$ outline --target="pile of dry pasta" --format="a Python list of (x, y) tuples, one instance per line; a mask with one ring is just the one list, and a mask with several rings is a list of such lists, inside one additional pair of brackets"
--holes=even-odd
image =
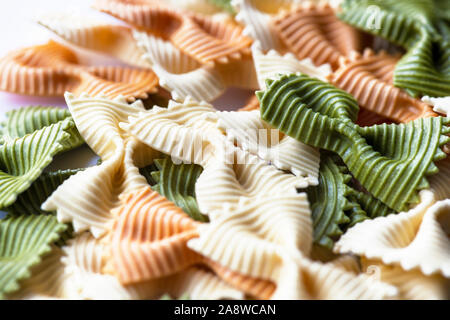
[[(0, 222), (0, 299), (158, 299), (162, 297), (200, 299), (448, 299), (450, 290), (450, 161), (448, 157), (450, 97), (450, 2), (446, 0), (351, 0), (335, 1), (269, 0), (96, 0), (93, 7), (124, 22), (112, 25), (90, 18), (60, 14), (44, 16), (37, 22), (57, 34), (61, 40), (17, 50), (0, 59), (0, 90), (18, 94), (40, 96), (64, 96), (68, 108), (31, 106), (8, 112), (6, 121), (0, 125), (0, 209), (9, 213)], [(53, 171), (47, 168), (59, 154), (70, 151), (75, 154), (80, 145), (86, 145), (101, 158), (94, 167)], [(220, 111), (214, 107), (214, 100), (229, 93), (232, 86), (250, 91), (252, 97), (237, 111)], [(73, 49), (73, 45), (120, 59), (120, 66), (85, 65)]]

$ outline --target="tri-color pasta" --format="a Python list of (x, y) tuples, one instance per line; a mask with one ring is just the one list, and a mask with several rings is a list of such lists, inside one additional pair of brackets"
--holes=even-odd
[[(449, 133), (450, 91), (448, 75), (450, 6), (436, 0), (363, 0), (359, 1), (253, 0), (97, 0), (94, 7), (130, 24), (117, 26), (100, 20), (59, 14), (39, 17), (38, 22), (72, 45), (118, 59), (121, 66), (87, 66), (76, 51), (54, 41), (12, 52), (0, 60), (0, 90), (36, 96), (64, 96), (68, 108), (31, 106), (8, 112), (0, 128), (0, 209), (8, 213), (0, 222), (0, 299), (160, 299), (165, 297), (203, 299), (449, 299), (450, 285), (450, 184)], [(93, 167), (57, 170), (49, 168), (55, 157), (66, 151), (75, 156), (83, 143), (101, 159)], [(218, 101), (232, 95), (232, 86), (248, 93), (236, 110), (220, 110)]]

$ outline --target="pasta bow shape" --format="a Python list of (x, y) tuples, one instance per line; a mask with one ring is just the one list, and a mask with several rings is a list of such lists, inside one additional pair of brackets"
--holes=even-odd
[(75, 17), (61, 14), (40, 17), (39, 23), (54, 32), (65, 40), (78, 46), (112, 56), (128, 64), (139, 67), (152, 69), (159, 78), (159, 84), (171, 93), (173, 99), (182, 100), (189, 96), (199, 101), (210, 101), (218, 97), (228, 86), (257, 89), (256, 77), (251, 55), (245, 55), (238, 59), (233, 59), (224, 64), (220, 63), (213, 65), (195, 59), (178, 48), (166, 39), (154, 33), (140, 32), (126, 26), (112, 25), (97, 19), (89, 19), (85, 17)]
[[(276, 289), (270, 297), (274, 299), (331, 299), (338, 291), (347, 298), (363, 298), (346, 284), (357, 283), (364, 287), (369, 284), (364, 276), (356, 276), (338, 267), (327, 277), (322, 276), (332, 270), (331, 265), (314, 262), (309, 259), (312, 242), (312, 225), (308, 201), (305, 193), (298, 193), (288, 181), (289, 177), (278, 172), (271, 172), (271, 168), (262, 166), (242, 151), (235, 149), (235, 164), (227, 164), (221, 158), (209, 161), (196, 184), (196, 194), (199, 208), (208, 213), (211, 222), (198, 226), (199, 237), (189, 240), (188, 246), (203, 255), (237, 272), (270, 281), (276, 284)], [(373, 287), (365, 298), (373, 298), (379, 294), (388, 296), (395, 293), (381, 284), (372, 283)], [(337, 278), (346, 278), (348, 282), (344, 285), (335, 283)], [(328, 288), (322, 291), (317, 288)]]
[(342, 10), (338, 17), (348, 23), (369, 33), (379, 36), (405, 48), (407, 52), (396, 65), (394, 75), (394, 85), (404, 89), (411, 95), (448, 96), (450, 91), (450, 30), (448, 26), (450, 21), (450, 7), (447, 1), (429, 0), (403, 0), (399, 1), (393, 0), (384, 1), (372, 0), (355, 1), (347, 0), (341, 4)]
[(340, 58), (346, 56), (353, 50), (360, 51), (364, 45), (363, 37), (361, 33), (338, 20), (332, 7), (327, 3), (298, 3), (294, 1), (283, 0), (275, 1), (237, 0), (233, 2), (237, 12), (236, 20), (245, 25), (245, 32), (253, 37), (262, 50), (266, 52), (273, 49), (283, 53), (287, 51), (294, 53), (298, 59), (310, 58), (315, 65), (330, 64), (332, 68), (336, 70)]
[[(139, 173), (139, 167), (143, 167), (152, 162), (157, 153), (131, 137), (119, 127), (119, 123), (127, 120), (130, 115), (136, 115), (145, 110), (141, 100), (129, 105), (123, 96), (112, 100), (100, 96), (92, 97), (85, 94), (77, 98), (72, 93), (66, 93), (65, 98), (70, 111), (81, 135), (94, 152), (100, 156), (102, 162), (98, 166), (91, 167), (72, 176), (61, 185), (42, 206), (43, 210), (56, 211), (58, 220), (65, 222), (72, 221), (76, 233), (89, 229), (96, 238), (105, 233), (108, 226), (113, 221), (110, 210), (120, 204), (119, 195), (147, 185), (146, 178)], [(72, 197), (67, 197), (68, 193)]]
[(448, 292), (449, 280), (438, 274), (426, 276), (417, 269), (406, 271), (397, 265), (386, 265), (377, 260), (372, 260), (365, 258), (361, 258), (361, 264), (364, 272), (368, 273), (384, 282), (388, 283), (398, 288), (400, 298), (408, 300), (445, 300), (448, 296)]
[(0, 220), (0, 236), (2, 240), (0, 244), (0, 298), (3, 299), (6, 294), (9, 294), (19, 289), (19, 281), (26, 279), (30, 277), (30, 269), (35, 265), (39, 265), (43, 256), (51, 250), (51, 244), (60, 238), (62, 232), (66, 230), (67, 226), (57, 222), (55, 217), (48, 215), (23, 215), (19, 217), (8, 217)]
[(133, 35), (138, 46), (143, 53), (143, 57), (158, 76), (160, 80), (160, 85), (172, 93), (172, 98), (179, 101), (182, 101), (189, 96), (198, 101), (211, 101), (218, 97), (224, 92), (227, 87), (236, 87), (254, 89), (258, 88), (255, 70), (251, 56), (244, 56), (240, 59), (236, 60), (232, 60), (225, 64), (217, 64), (211, 65), (200, 62), (185, 53), (168, 41), (149, 33), (134, 31)]
[[(256, 92), (261, 104), (261, 115), (263, 119), (286, 134), (304, 143), (337, 153), (343, 160), (350, 171), (366, 190), (394, 210), (403, 211), (409, 204), (418, 202), (417, 191), (429, 187), (426, 176), (436, 173), (438, 169), (433, 162), (447, 157), (440, 147), (450, 140), (446, 135), (450, 130), (446, 125), (449, 121), (448, 118), (439, 117), (420, 119), (402, 125), (377, 125), (369, 127), (360, 127), (354, 123), (359, 108), (352, 96), (330, 85), (304, 75), (287, 75), (275, 81), (269, 79), (267, 91)], [(389, 141), (395, 141), (394, 145)]]
[(428, 104), (418, 99), (413, 98), (400, 88), (394, 87), (393, 83), (393, 75), (395, 67), (399, 60), (399, 56), (392, 56), (384, 52), (376, 54), (370, 49), (365, 49), (363, 55), (353, 51), (348, 57), (341, 59), (339, 68), (332, 74), (328, 76), (328, 81), (335, 86), (353, 95), (361, 107), (380, 116), (392, 121), (399, 123), (405, 123), (420, 118), (424, 118), (437, 115)]
[(1, 125), (0, 132), (0, 208), (5, 208), (14, 204), (20, 195), (27, 191), (39, 177), (47, 166), (52, 162), (54, 157), (59, 154), (80, 146), (83, 142), (69, 113), (58, 108), (30, 107), (8, 112), (6, 122)]
[[(281, 74), (301, 73), (330, 83), (354, 95), (357, 99), (362, 108), (358, 115), (357, 123), (364, 126), (383, 123), (393, 120), (399, 122), (404, 122), (420, 117), (435, 116), (428, 104), (421, 102), (389, 84), (390, 71), (393, 72), (395, 57), (382, 53), (375, 56), (371, 50), (365, 50), (363, 56), (353, 50), (348, 58), (341, 59), (339, 69), (332, 73), (330, 65), (326, 64), (316, 67), (309, 58), (299, 61), (291, 52), (281, 56), (276, 50), (270, 50), (264, 54), (259, 46), (255, 44), (252, 48), (254, 62), (260, 88), (266, 89), (266, 79), (278, 79)], [(244, 111), (259, 109), (259, 103), (256, 96)], [(353, 81), (356, 77), (361, 81)]]
[(158, 1), (149, 1), (135, 0), (131, 1), (113, 0), (97, 0), (95, 4), (95, 8), (112, 15), (137, 27), (142, 28), (150, 32), (163, 39), (169, 40), (178, 48), (189, 56), (201, 63), (211, 64), (220, 63), (226, 63), (230, 60), (239, 59), (243, 56), (250, 55), (250, 51), (249, 47), (252, 40), (242, 34), (242, 29), (236, 25), (227, 24), (214, 20), (209, 17), (177, 10), (162, 4)]
[(421, 194), (421, 203), (410, 211), (365, 221), (356, 225), (347, 231), (335, 245), (335, 251), (341, 253), (353, 253), (373, 260), (377, 260), (388, 265), (397, 265), (407, 271), (418, 269), (425, 275), (440, 274), (448, 278), (450, 277), (450, 241), (448, 237), (448, 222), (450, 210), (450, 200), (435, 202), (433, 193), (425, 189)]
[(38, 18), (37, 22), (68, 42), (77, 46), (111, 56), (129, 65), (141, 68), (150, 68), (149, 64), (142, 58), (142, 53), (133, 38), (131, 27), (120, 25), (112, 25), (99, 19), (71, 14), (59, 14), (43, 15)]
[(180, 297), (187, 294), (194, 299), (200, 299), (243, 298), (241, 293), (222, 282), (212, 274), (198, 268), (193, 267), (184, 272), (163, 278), (132, 285), (123, 285), (113, 276), (102, 272), (105, 262), (105, 257), (109, 247), (101, 240), (93, 238), (89, 233), (83, 233), (61, 248), (53, 247), (51, 252), (44, 256), (42, 262), (31, 269), (31, 277), (23, 282), (21, 290), (9, 296), (14, 299), (121, 299), (158, 299), (164, 294), (169, 294), (174, 297)]
[(62, 96), (67, 90), (76, 94), (87, 93), (91, 95), (103, 94), (111, 98), (122, 95), (129, 101), (133, 101), (137, 98), (148, 98), (148, 93), (155, 92), (158, 80), (155, 74), (150, 70), (141, 70), (124, 67), (108, 66), (102, 67), (82, 65), (75, 54), (68, 48), (51, 40), (47, 44), (30, 47), (13, 52), (0, 60), (0, 72), (2, 76), (0, 82), (0, 90), (21, 94), (44, 96)]
[(257, 155), (262, 159), (273, 164), (278, 168), (284, 170), (289, 170), (298, 177), (292, 182), (300, 187), (318, 183), (317, 179), (319, 163), (319, 155), (317, 151), (289, 137), (281, 135), (280, 131), (272, 128), (262, 121), (258, 113), (226, 112), (217, 111), (213, 106), (204, 102), (198, 103), (188, 98), (183, 103), (169, 102), (168, 108), (155, 107), (130, 118), (129, 124), (125, 123), (120, 127), (142, 142), (161, 152), (171, 155), (172, 159), (189, 163), (193, 163), (203, 166), (210, 160), (214, 158), (226, 159), (228, 151), (232, 152), (234, 148), (232, 141), (236, 141), (237, 145)]
[(380, 201), (369, 194), (360, 191), (352, 184), (351, 177), (346, 167), (341, 165), (338, 158), (325, 152), (321, 156), (321, 162), (319, 174), (319, 185), (309, 187), (306, 190), (311, 207), (314, 232), (314, 242), (329, 249), (333, 249), (334, 241), (344, 233), (346, 229), (365, 219), (388, 215), (395, 212)]
[(339, 65), (339, 59), (348, 55), (353, 51), (361, 51), (364, 47), (364, 39), (361, 32), (343, 23), (337, 18), (333, 9), (328, 3), (316, 4), (308, 3), (286, 12), (282, 12), (271, 20), (279, 36), (291, 52), (295, 53), (299, 59), (310, 58), (317, 66), (328, 62), (334, 71)]
[[(233, 0), (232, 5), (237, 13), (234, 19), (244, 25), (244, 33), (252, 37), (264, 52), (271, 50), (276, 50), (285, 53), (285, 51), (292, 48), (286, 48), (286, 44), (280, 35), (278, 28), (275, 22), (278, 16), (284, 15), (295, 10), (304, 10), (309, 9), (320, 12), (330, 10), (330, 6), (335, 7), (334, 1), (314, 0), (304, 1), (306, 0)], [(314, 23), (317, 21), (308, 20), (309, 26), (301, 31), (308, 35), (308, 39), (314, 38), (314, 41), (321, 40), (316, 38), (317, 34), (323, 33), (328, 38), (328, 29), (322, 28), (323, 19), (318, 23)], [(340, 29), (341, 32), (347, 32), (347, 29)], [(321, 45), (328, 45), (321, 41)], [(338, 23), (338, 28), (342, 25)]]
[[(168, 235), (178, 230), (177, 237), (182, 237), (184, 243), (195, 251), (233, 272), (270, 283), (269, 298), (296, 297), (332, 298), (334, 290), (344, 292), (346, 297), (363, 298), (395, 295), (395, 291), (392, 287), (377, 283), (362, 295), (352, 289), (352, 285), (359, 284), (368, 288), (370, 280), (363, 276), (357, 276), (341, 269), (331, 272), (331, 266), (313, 262), (303, 257), (309, 257), (312, 241), (312, 225), (306, 194), (298, 194), (295, 188), (309, 185), (294, 176), (280, 171), (250, 153), (230, 144), (216, 126), (214, 113), (204, 117), (207, 106), (199, 105), (188, 108), (172, 103), (168, 109), (159, 108), (147, 111), (136, 118), (130, 118), (129, 123), (122, 127), (144, 143), (177, 159), (202, 165), (203, 170), (196, 183), (196, 196), (200, 211), (207, 214), (212, 222), (203, 224), (177, 218), (178, 223), (174, 226), (163, 230)], [(179, 248), (179, 254), (166, 254), (172, 257), (171, 263), (159, 264), (155, 263), (149, 268), (157, 274), (166, 267), (183, 265), (178, 258), (188, 265), (191, 255)], [(182, 146), (187, 136), (193, 137), (201, 142), (202, 150), (207, 156), (200, 157), (198, 152), (188, 149), (188, 153), (181, 153), (175, 138), (182, 139)], [(144, 235), (142, 232), (130, 233), (126, 227), (121, 227), (123, 237), (127, 237), (132, 242), (135, 236)], [(126, 274), (137, 275), (139, 264)], [(345, 285), (336, 284), (337, 278), (346, 278)], [(150, 252), (148, 248), (153, 248), (150, 242), (141, 253)], [(216, 150), (227, 146), (229, 150), (221, 152)], [(141, 271), (151, 275), (148, 267)], [(322, 287), (328, 289), (317, 293), (317, 289)], [(306, 283), (313, 283), (312, 290)], [(158, 138), (153, 132), (161, 133)], [(152, 258), (144, 261), (158, 261)]]
[(235, 286), (240, 290), (258, 297), (265, 297), (273, 291), (273, 285), (269, 282), (253, 278), (234, 272), (203, 256), (193, 251), (187, 247), (187, 240), (198, 236), (196, 229), (200, 222), (195, 221), (172, 203), (147, 186), (122, 198), (122, 205), (114, 210), (115, 220), (110, 233), (111, 253), (111, 263), (105, 270), (114, 273), (123, 284), (137, 284), (147, 281), (169, 276), (181, 272), (194, 265), (203, 264), (216, 273), (224, 281)]

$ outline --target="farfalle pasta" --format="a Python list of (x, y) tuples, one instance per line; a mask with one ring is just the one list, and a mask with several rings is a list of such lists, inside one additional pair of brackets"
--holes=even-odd
[(327, 5), (316, 5), (308, 4), (279, 15), (272, 22), (277, 33), (285, 44), (300, 60), (309, 57), (317, 66), (328, 62), (334, 70), (336, 69), (340, 58), (349, 55), (352, 50), (360, 51), (363, 42), (362, 35), (359, 31), (354, 29), (343, 23), (336, 17), (331, 6)]
[(0, 60), (0, 71), (1, 75), (0, 86), (1, 90), (20, 94), (46, 96), (62, 96), (67, 90), (79, 94), (83, 92), (94, 95), (101, 93), (112, 98), (120, 95), (125, 96), (128, 100), (133, 101), (137, 98), (147, 98), (149, 93), (156, 92), (157, 78), (151, 70), (142, 70), (123, 67), (109, 66), (102, 67), (92, 66), (84, 66), (79, 63), (75, 53), (68, 48), (53, 41), (50, 41), (46, 44), (27, 48), (11, 53)]
[(52, 31), (68, 42), (83, 48), (112, 56), (128, 64), (136, 67), (149, 68), (149, 64), (142, 58), (142, 54), (133, 39), (131, 28), (125, 26), (117, 25), (112, 26), (100, 20), (66, 14), (55, 14), (39, 17), (38, 23)]
[(370, 49), (364, 51), (363, 55), (353, 51), (348, 57), (341, 60), (339, 68), (329, 77), (329, 82), (336, 86), (350, 93), (357, 99), (360, 106), (383, 117), (395, 122), (405, 123), (420, 118), (436, 116), (429, 105), (421, 101), (410, 96), (404, 91), (393, 86), (393, 72), (399, 58), (391, 56), (384, 52), (375, 55)]
[[(5, 208), (13, 204), (21, 193), (25, 192), (51, 162), (56, 155), (75, 148), (83, 143), (83, 139), (79, 135), (72, 118), (68, 116), (59, 120), (58, 117), (51, 119), (47, 119), (40, 124), (35, 123), (37, 129), (27, 134), (27, 130), (34, 130), (30, 128), (16, 126), (15, 130), (11, 130), (11, 123), (14, 123), (14, 115), (18, 113), (13, 111), (8, 115), (12, 116), (3, 128), (0, 149), (0, 188), (1, 192), (0, 201), (0, 208)], [(47, 110), (38, 109), (31, 111), (39, 119)], [(31, 124), (26, 119), (24, 124)]]
[[(227, 269), (189, 249), (186, 244), (188, 240), (198, 236), (197, 227), (200, 223), (193, 220), (171, 202), (148, 187), (146, 187), (123, 198), (122, 205), (114, 212), (116, 219), (111, 231), (111, 253), (112, 261), (107, 270), (117, 274), (120, 282), (126, 284), (137, 283), (175, 274), (199, 263), (210, 267), (220, 277), (226, 282), (234, 283), (237, 288), (246, 288), (252, 293), (262, 295), (267, 285), (263, 283), (259, 285), (258, 279), (254, 279), (240, 275)], [(257, 290), (245, 285), (246, 280), (252, 282), (255, 287), (262, 287)], [(241, 278), (244, 286), (231, 280), (237, 277)], [(144, 232), (150, 225), (154, 232)], [(130, 256), (128, 251), (131, 247), (135, 248)]]
[[(376, 197), (390, 207), (396, 210), (403, 210), (407, 203), (417, 203), (417, 196), (416, 191), (428, 186), (425, 176), (430, 175), (437, 171), (434, 161), (441, 160), (447, 156), (440, 148), (450, 140), (446, 135), (450, 131), (447, 127), (448, 119), (440, 117), (421, 118), (405, 125), (382, 125), (362, 128), (354, 124), (358, 110), (357, 102), (352, 96), (345, 92), (318, 80), (302, 75), (287, 75), (275, 81), (270, 79), (267, 91), (257, 93), (261, 103), (261, 117), (271, 124), (278, 127), (285, 133), (307, 144), (337, 153), (362, 185)], [(398, 136), (402, 144), (410, 149), (394, 150), (395, 146), (386, 146), (386, 134), (394, 139)], [(386, 187), (383, 191), (377, 184), (386, 179), (392, 179), (391, 188), (396, 183), (404, 188), (393, 190)], [(419, 137), (430, 142), (423, 142), (416, 140), (415, 146), (408, 142), (413, 140), (415, 130)], [(392, 177), (394, 169), (388, 169), (396, 166), (405, 168), (396, 172), (405, 176), (401, 177)], [(403, 179), (414, 181), (406, 176), (416, 175), (414, 182), (408, 186), (404, 185)], [(376, 168), (377, 178), (367, 172), (367, 168)], [(320, 135), (311, 134), (314, 127), (320, 128)], [(291, 122), (298, 121), (298, 127), (293, 126), (285, 120), (289, 118)], [(405, 169), (412, 165), (417, 169)], [(410, 131), (408, 135), (401, 132)], [(305, 131), (304, 126), (310, 127)]]
[[(375, 34), (403, 47), (408, 51), (396, 65), (394, 75), (394, 84), (404, 89), (413, 96), (421, 95), (442, 96), (447, 96), (450, 89), (449, 66), (449, 60), (450, 48), (448, 28), (448, 12), (450, 8), (447, 2), (431, 0), (423, 1), (411, 1), (407, 0), (399, 1), (375, 1), (371, 0), (359, 1), (348, 0), (343, 2), (339, 18), (348, 23), (366, 31)], [(376, 6), (376, 13), (369, 6)], [(398, 28), (399, 24), (403, 26), (399, 32)]]
[[(78, 173), (67, 180), (51, 195), (43, 205), (43, 209), (57, 212), (58, 219), (65, 222), (72, 221), (76, 232), (88, 229), (96, 236), (102, 235), (112, 219), (110, 211), (119, 204), (119, 195), (146, 185), (145, 177), (140, 174), (137, 165), (145, 166), (147, 161), (151, 162), (156, 152), (147, 148), (121, 130), (119, 123), (126, 120), (130, 116), (144, 110), (142, 103), (138, 101), (130, 105), (121, 97), (111, 100), (99, 97), (93, 98), (86, 95), (77, 98), (71, 94), (67, 94), (66, 97), (69, 108), (82, 136), (90, 147), (100, 156), (102, 163)], [(69, 189), (71, 194), (70, 199), (65, 196)], [(109, 143), (104, 143), (104, 139), (108, 139)]]
[[(432, 0), (230, 0), (96, 0), (93, 7), (123, 21), (97, 19), (94, 15), (42, 14), (36, 21), (68, 43), (84, 50), (76, 52), (55, 40), (11, 52), (0, 60), (0, 90), (18, 94), (64, 97), (68, 108), (30, 106), (7, 112), (0, 124), (0, 209), (6, 213), (0, 220), (0, 299), (134, 300), (139, 299), (362, 299), (437, 300), (450, 298), (450, 244), (449, 240), (450, 186), (450, 150), (448, 64), (450, 7), (442, 1)], [(117, 65), (100, 66), (85, 58), (85, 51), (100, 53)], [(88, 167), (77, 158), (87, 151), (95, 154)]]
[(399, 265), (407, 271), (417, 268), (426, 275), (438, 273), (448, 278), (450, 270), (450, 258), (448, 254), (450, 245), (445, 228), (447, 219), (449, 202), (445, 200), (434, 203), (434, 195), (428, 191), (422, 191), (422, 202), (415, 208), (410, 211), (366, 221), (357, 225), (349, 230), (339, 241), (336, 245), (336, 252), (351, 252), (372, 259), (378, 259), (387, 264)]
[(226, 63), (231, 59), (239, 59), (244, 55), (248, 55), (251, 42), (250, 38), (242, 35), (242, 31), (238, 26), (230, 25), (217, 21), (214, 21), (207, 17), (188, 13), (183, 14), (179, 11), (166, 6), (157, 1), (143, 1), (97, 0), (95, 6), (99, 9), (138, 27), (143, 28), (165, 39), (169, 39), (173, 44), (183, 52), (200, 62), (207, 63)]

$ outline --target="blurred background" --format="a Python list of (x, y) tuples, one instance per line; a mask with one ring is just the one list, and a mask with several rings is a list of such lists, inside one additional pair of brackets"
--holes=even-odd
[[(93, 53), (73, 46), (63, 40), (37, 23), (38, 17), (56, 13), (69, 13), (77, 17), (81, 17), (86, 16), (101, 19), (108, 23), (117, 24), (122, 24), (122, 22), (106, 14), (97, 11), (91, 8), (93, 0), (0, 0), (0, 57), (2, 57), (10, 51), (29, 46), (46, 43), (49, 39), (53, 39), (63, 43), (76, 51), (81, 61), (85, 61), (89, 64), (99, 64), (103, 65), (112, 64), (117, 64), (118, 62), (108, 57)], [(6, 111), (16, 108), (29, 105), (47, 105), (65, 107), (65, 103), (62, 97), (49, 98), (41, 97), (30, 97), (6, 93), (0, 91), (0, 121), (4, 120)], [(233, 89), (229, 89), (225, 94), (214, 102), (215, 107), (222, 110), (231, 110), (243, 106), (251, 93), (246, 90)]]
[[(60, 12), (69, 12), (75, 14), (86, 14), (103, 16), (104, 19), (109, 19), (109, 17), (90, 8), (91, 0), (14, 0), (10, 1), (4, 0), (0, 2), (0, 56), (2, 57), (10, 51), (24, 47), (33, 45), (46, 43), (49, 39), (57, 39), (57, 36), (36, 23), (37, 18), (41, 15)], [(9, 110), (22, 106), (39, 104), (46, 105), (65, 106), (64, 98), (52, 98), (30, 97), (16, 95), (0, 92), (0, 121), (4, 119), (4, 113)], [(115, 19), (110, 18), (112, 22)]]

